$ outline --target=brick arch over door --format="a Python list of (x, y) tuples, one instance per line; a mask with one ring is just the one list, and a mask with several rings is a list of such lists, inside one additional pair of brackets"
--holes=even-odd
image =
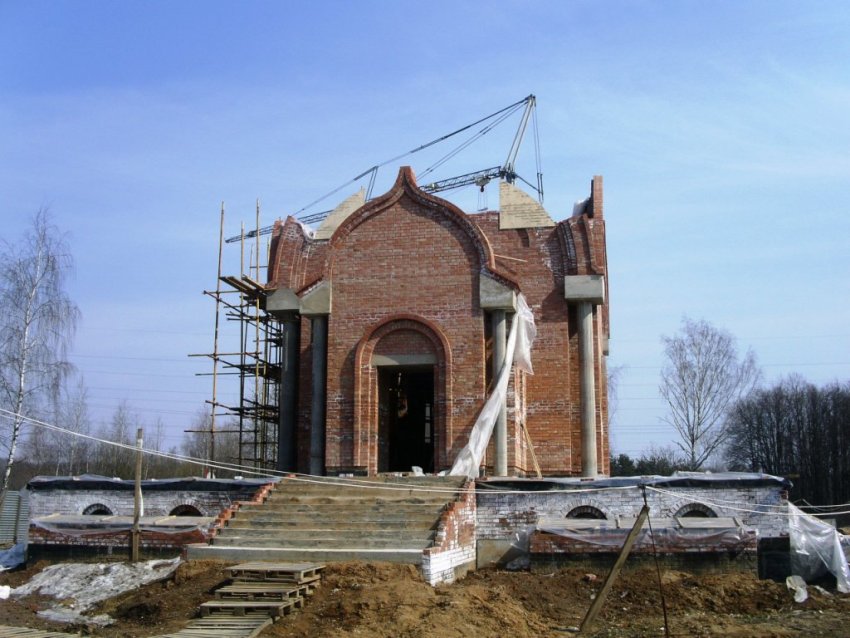
[[(434, 371), (434, 429), (436, 441), (435, 469), (447, 467), (451, 460), (447, 458), (452, 438), (452, 394), (451, 390), (452, 368), (451, 350), (447, 339), (440, 327), (425, 318), (408, 314), (398, 314), (386, 318), (368, 329), (356, 348), (354, 366), (355, 370), (354, 397), (354, 440), (353, 453), (355, 466), (366, 468), (371, 475), (377, 472), (378, 414), (378, 369), (373, 363), (373, 356), (377, 351), (386, 354), (433, 354), (435, 358)], [(413, 353), (390, 351), (394, 349), (393, 343), (403, 343), (407, 341), (417, 350)], [(404, 340), (404, 332), (413, 338)]]

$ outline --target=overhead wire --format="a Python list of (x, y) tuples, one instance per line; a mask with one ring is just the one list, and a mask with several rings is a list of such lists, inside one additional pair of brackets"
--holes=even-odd
[[(287, 480), (326, 485), (330, 484), (345, 487), (361, 487), (371, 489), (387, 489), (399, 491), (430, 493), (456, 493), (458, 489), (448, 488), (414, 486), (404, 483), (394, 483), (390, 481), (377, 484), (372, 481), (350, 477), (326, 477), (285, 471), (271, 470), (258, 471), (251, 466), (215, 461), (144, 448), (141, 449), (144, 454), (155, 456), (221, 470), (277, 479), (285, 478)], [(91, 435), (73, 431), (50, 423), (22, 415), (0, 408), (0, 418), (12, 419), (18, 418), (32, 425), (99, 443), (138, 453), (139, 448), (132, 444), (116, 442)], [(494, 489), (489, 493), (500, 494), (540, 494), (539, 490)], [(634, 485), (621, 487), (606, 487), (594, 488), (600, 490), (613, 490), (636, 489)], [(558, 493), (589, 493), (587, 488), (570, 490), (558, 490)]]
[[(329, 477), (274, 470), (265, 470), (261, 471), (249, 466), (205, 459), (145, 448), (140, 449), (136, 445), (107, 440), (96, 436), (74, 431), (8, 410), (0, 408), (0, 418), (11, 419), (19, 419), (31, 425), (85, 439), (97, 443), (144, 454), (197, 465), (224, 471), (235, 472), (279, 480), (283, 478), (299, 482), (347, 487), (427, 493), (456, 493), (458, 489), (417, 486), (389, 481), (377, 484), (373, 481), (351, 477)], [(724, 509), (768, 516), (791, 516), (786, 512), (756, 510), (749, 508), (737, 507), (727, 504), (738, 502), (698, 497), (691, 493), (677, 493), (643, 484), (624, 486), (608, 486), (595, 488), (563, 489), (544, 491), (494, 488), (484, 483), (480, 484), (489, 494), (540, 495), (553, 492), (560, 494), (578, 493), (587, 494), (595, 490), (602, 491), (616, 491), (645, 489), (678, 499)], [(831, 515), (850, 514), (849, 510), (831, 512)], [(766, 504), (755, 507), (780, 507)]]

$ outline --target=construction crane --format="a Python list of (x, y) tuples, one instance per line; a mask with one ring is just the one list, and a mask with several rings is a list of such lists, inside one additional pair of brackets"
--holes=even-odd
[[(543, 203), (543, 188), (536, 114), (536, 96), (531, 94), (521, 100), (463, 127), (402, 154), (375, 165), (294, 213), (297, 219), (306, 224), (321, 222), (330, 214), (331, 210), (304, 215), (300, 214), (350, 185), (368, 176), (369, 182), (365, 200), (370, 201), (378, 170), (382, 167), (456, 136), (486, 121), (486, 125), (419, 174), (420, 179), (428, 175), (497, 126), (524, 106), (522, 115), (506, 159), (502, 165), (428, 183), (421, 187), (425, 192), (434, 193), (455, 189), (474, 184), (482, 190), (492, 179), (502, 179), (510, 183), (520, 180), (537, 193), (539, 201)], [(516, 173), (515, 164), (530, 120), (533, 126), (536, 169), (536, 185), (529, 182)], [(226, 239), (227, 243), (269, 234), (274, 226), (267, 226)]]
[[(535, 114), (536, 98), (533, 94), (524, 99), (525, 108), (507, 157), (503, 165), (481, 170), (426, 184), (420, 188), (431, 193), (455, 189), (474, 184), (482, 190), (492, 179), (501, 179), (513, 184), (517, 178), (535, 190), (541, 203), (543, 199), (542, 174), (539, 163), (539, 147)], [(530, 183), (517, 174), (515, 170), (515, 163), (528, 125), (529, 119), (533, 119), (535, 134), (535, 151), (538, 167), (536, 186)]]

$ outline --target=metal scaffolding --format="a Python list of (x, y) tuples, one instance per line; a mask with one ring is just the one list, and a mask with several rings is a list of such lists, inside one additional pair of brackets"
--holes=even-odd
[[(283, 342), (281, 324), (265, 311), (268, 290), (261, 281), (261, 240), (258, 232), (249, 233), (255, 239), (249, 253), (246, 273), (246, 235), (243, 223), (240, 244), (240, 275), (222, 275), (224, 208), (222, 204), (216, 289), (203, 291), (215, 301), (215, 326), (213, 352), (199, 355), (211, 359), (213, 371), (199, 374), (212, 377), (212, 399), (205, 401), (210, 407), (209, 428), (191, 431), (208, 435), (209, 460), (251, 466), (258, 469), (275, 469), (277, 465), (277, 440), (279, 416), (278, 402)], [(226, 321), (238, 323), (238, 337), (230, 330), (231, 341), (237, 340), (236, 346), (226, 351), (220, 348), (221, 317)], [(221, 452), (217, 452), (216, 437), (223, 434), (239, 434), (235, 453), (224, 459)], [(238, 384), (238, 401), (234, 404), (221, 401), (222, 383), (229, 381), (232, 394), (234, 380)], [(256, 226), (259, 230), (260, 206), (257, 201)], [(263, 255), (268, 258), (269, 246), (267, 242)], [(220, 419), (226, 419), (224, 426), (220, 425)]]

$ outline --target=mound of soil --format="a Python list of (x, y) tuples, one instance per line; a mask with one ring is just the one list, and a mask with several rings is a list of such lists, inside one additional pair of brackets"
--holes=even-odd
[[(297, 638), (446, 638), (504, 636), (515, 638), (567, 636), (579, 625), (604, 580), (605, 573), (566, 568), (544, 573), (480, 570), (453, 584), (434, 588), (425, 583), (414, 566), (386, 564), (340, 563), (327, 566), (322, 583), (301, 611), (285, 617), (265, 631), (262, 636)], [(671, 636), (736, 636), (742, 638), (782, 638), (796, 636), (850, 636), (850, 596), (823, 594), (810, 587), (810, 600), (798, 605), (784, 585), (742, 574), (696, 575), (684, 572), (664, 571), (661, 584)], [(95, 613), (108, 613), (117, 623), (105, 628), (61, 627), (38, 618), (36, 612), (53, 602), (39, 597), (0, 601), (0, 624), (69, 631), (83, 630), (83, 635), (140, 638), (177, 630), (196, 615), (199, 603), (211, 599), (213, 590), (226, 581), (225, 564), (212, 561), (200, 561), (182, 564), (171, 579), (136, 589), (102, 605)], [(656, 571), (647, 567), (624, 572), (615, 584), (590, 636), (623, 637), (663, 636), (664, 616)], [(0, 574), (0, 583), (18, 587), (46, 565), (42, 562), (23, 571)]]
[[(378, 638), (475, 637), (505, 635), (520, 638), (571, 635), (569, 630), (579, 625), (604, 581), (604, 573), (566, 567), (546, 574), (481, 570), (452, 585), (433, 588), (422, 581), (414, 567), (383, 564), (377, 565), (339, 564), (327, 568), (323, 584), (302, 612), (271, 627), (266, 635), (284, 637), (345, 637)], [(810, 599), (800, 606), (783, 585), (744, 574), (700, 575), (668, 571), (663, 574), (661, 586), (672, 636), (735, 636), (759, 638), (811, 635), (847, 635), (843, 615), (850, 611), (850, 600), (845, 596), (829, 596), (810, 589)], [(594, 636), (663, 636), (664, 617), (656, 572), (648, 567), (620, 574), (595, 625)]]

